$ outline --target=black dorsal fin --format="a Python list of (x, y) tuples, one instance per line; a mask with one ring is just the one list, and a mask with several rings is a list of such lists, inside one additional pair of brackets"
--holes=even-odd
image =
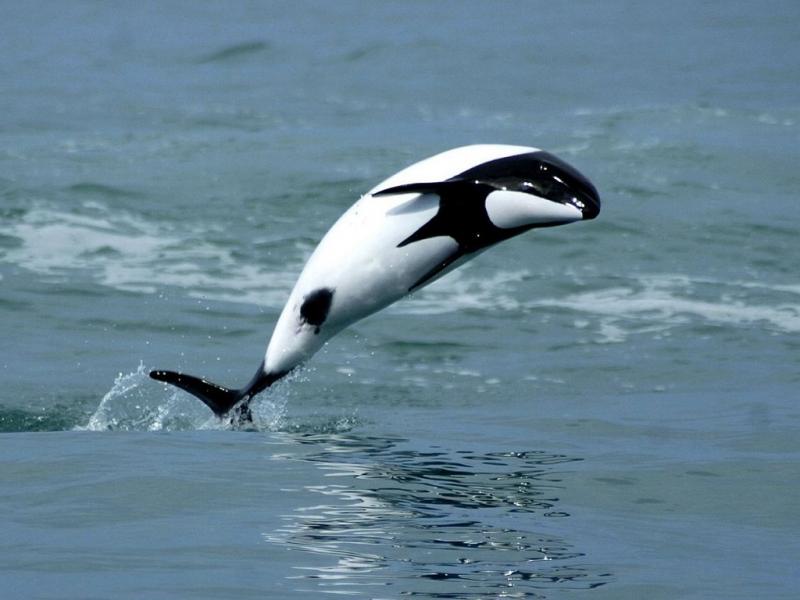
[(410, 193), (425, 194), (430, 193), (440, 195), (440, 196), (449, 191), (455, 190), (467, 184), (473, 184), (478, 182), (461, 178), (455, 178), (439, 182), (424, 182), (399, 185), (380, 190), (372, 194), (373, 197)]

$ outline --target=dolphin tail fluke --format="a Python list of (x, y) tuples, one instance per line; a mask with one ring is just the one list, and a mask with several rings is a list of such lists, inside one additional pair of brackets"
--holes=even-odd
[(248, 406), (250, 399), (287, 374), (289, 371), (278, 373), (265, 373), (263, 363), (247, 385), (239, 389), (229, 389), (201, 378), (172, 371), (154, 370), (149, 374), (152, 379), (170, 384), (180, 388), (197, 397), (211, 409), (217, 417), (222, 418), (241, 402), (233, 419), (233, 423), (248, 422), (253, 420)]
[(226, 414), (240, 401), (247, 395), (243, 390), (226, 388), (203, 379), (181, 373), (170, 371), (155, 370), (150, 372), (150, 378), (173, 385), (182, 389), (197, 397), (209, 407), (218, 417), (222, 417)]

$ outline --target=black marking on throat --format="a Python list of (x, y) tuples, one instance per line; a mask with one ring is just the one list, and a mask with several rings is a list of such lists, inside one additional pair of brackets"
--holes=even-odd
[(319, 334), (321, 327), (327, 318), (332, 304), (332, 301), (335, 290), (328, 288), (320, 288), (306, 295), (300, 309), (300, 315), (302, 320), (306, 323), (314, 327), (314, 333)]
[(459, 259), (531, 229), (559, 225), (558, 221), (525, 225), (511, 228), (501, 228), (492, 223), (486, 208), (486, 198), (494, 191), (504, 190), (528, 193), (561, 204), (572, 205), (581, 210), (584, 219), (594, 218), (599, 211), (599, 197), (595, 188), (585, 177), (567, 163), (544, 151), (533, 151), (489, 161), (475, 166), (445, 181), (407, 184), (392, 187), (373, 193), (374, 197), (396, 194), (436, 194), (440, 198), (438, 211), (431, 219), (397, 245), (401, 247), (421, 240), (442, 236), (451, 237), (457, 244), (457, 248), (418, 280), (408, 291), (413, 291), (434, 279)]
[(490, 220), (485, 207), (486, 197), (497, 188), (480, 181), (470, 180), (452, 180), (437, 189), (436, 193), (440, 196), (439, 210), (432, 218), (411, 235), (397, 245), (401, 247), (420, 240), (441, 236), (449, 236), (456, 241), (462, 254), (468, 254), (504, 239), (508, 230), (503, 230), (495, 226)]

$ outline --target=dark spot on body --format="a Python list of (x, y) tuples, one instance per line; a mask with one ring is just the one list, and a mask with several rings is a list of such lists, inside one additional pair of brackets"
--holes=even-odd
[(300, 308), (300, 315), (304, 322), (315, 327), (315, 334), (319, 333), (321, 325), (325, 322), (331, 306), (334, 290), (326, 288), (320, 288), (305, 296), (304, 300)]

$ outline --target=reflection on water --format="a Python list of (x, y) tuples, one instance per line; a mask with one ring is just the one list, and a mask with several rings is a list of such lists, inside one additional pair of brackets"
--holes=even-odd
[(298, 568), (290, 575), (299, 591), (380, 597), (415, 596), (474, 599), (488, 597), (546, 598), (549, 589), (593, 589), (611, 581), (611, 575), (581, 563), (582, 554), (564, 539), (552, 534), (555, 519), (570, 517), (558, 508), (559, 465), (582, 459), (538, 451), (480, 453), (436, 447), (414, 448), (404, 439), (330, 435), (293, 435), (293, 439), (311, 452), (274, 455), (274, 459), (311, 461), (319, 466), (332, 483), (305, 487), (305, 491), (319, 495), (319, 502), (283, 516), (286, 525), (265, 535), (266, 541), (331, 559), (325, 566)]

